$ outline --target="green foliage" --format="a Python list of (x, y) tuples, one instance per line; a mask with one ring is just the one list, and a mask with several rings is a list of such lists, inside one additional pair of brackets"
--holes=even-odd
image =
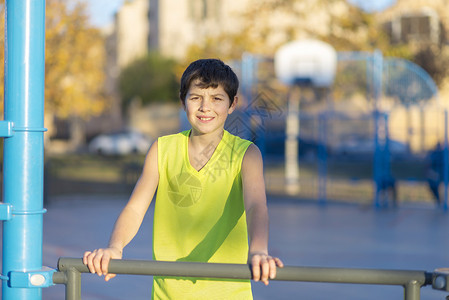
[(62, 119), (75, 116), (87, 119), (92, 116), (102, 113), (106, 107), (108, 100), (105, 96), (104, 85), (105, 76), (104, 71), (106, 54), (104, 44), (104, 39), (100, 31), (88, 22), (88, 13), (86, 3), (79, 0), (68, 1), (64, 0), (46, 0), (46, 26), (45, 91), (46, 107), (47, 111)]
[(125, 109), (133, 99), (140, 99), (143, 105), (155, 102), (171, 102), (178, 101), (178, 94), (179, 88), (178, 81), (175, 75), (175, 61), (167, 59), (156, 53), (150, 53), (145, 56), (136, 60), (128, 66), (122, 70), (119, 79), (119, 88)]
[(437, 85), (441, 85), (445, 79), (449, 74), (449, 56), (447, 51), (445, 52), (442, 48), (429, 46), (422, 46), (416, 54), (411, 60), (420, 66), (430, 74), (437, 84)]
[[(85, 118), (100, 114), (105, 109), (107, 102), (104, 92), (104, 74), (105, 56), (104, 42), (101, 32), (89, 24), (86, 4), (80, 0), (46, 0), (45, 70), (45, 109), (47, 113), (63, 119), (73, 116)], [(0, 0), (0, 32), (4, 33), (5, 11), (5, 0)], [(0, 70), (0, 99), (3, 99), (4, 69), (1, 65)], [(0, 61), (4, 63), (4, 34), (0, 34)], [(0, 104), (0, 114), (2, 111), (2, 104)]]

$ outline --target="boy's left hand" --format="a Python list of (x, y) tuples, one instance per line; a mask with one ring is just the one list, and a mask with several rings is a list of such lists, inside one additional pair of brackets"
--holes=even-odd
[(272, 257), (265, 253), (249, 253), (248, 261), (251, 266), (252, 273), (254, 281), (262, 281), (265, 285), (269, 285), (269, 279), (274, 279), (276, 276), (276, 271), (277, 267), (283, 268), (284, 264), (280, 259), (276, 257)]

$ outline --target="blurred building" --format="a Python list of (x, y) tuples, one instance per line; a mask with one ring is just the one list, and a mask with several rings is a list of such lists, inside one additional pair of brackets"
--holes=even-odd
[[(324, 35), (332, 31), (334, 35), (339, 29), (333, 26), (331, 17), (348, 13), (349, 4), (345, 0), (329, 1), (292, 1), (291, 10), (277, 9), (274, 0), (271, 7), (256, 0), (131, 0), (127, 0), (117, 13), (114, 26), (114, 33), (116, 37), (116, 58), (118, 66), (123, 67), (137, 57), (143, 55), (150, 50), (158, 51), (166, 56), (178, 59), (185, 59), (186, 51), (191, 45), (203, 44), (208, 38), (227, 33), (235, 33), (242, 29), (244, 22), (250, 22), (258, 14), (257, 21), (250, 23), (255, 27), (268, 29), (264, 38), (267, 49), (279, 45), (289, 40)], [(449, 28), (449, 12), (446, 8), (449, 0), (397, 0), (395, 5), (376, 15), (394, 43), (407, 43), (411, 45), (436, 44), (444, 44), (447, 40), (445, 28)], [(292, 33), (291, 28), (298, 29)]]
[[(243, 28), (243, 23), (252, 18), (247, 12), (255, 12), (254, 8), (260, 3), (256, 0), (165, 0), (127, 0), (117, 13), (115, 23), (115, 34), (117, 38), (117, 61), (119, 66), (124, 66), (132, 60), (150, 50), (158, 51), (169, 58), (184, 59), (189, 46), (203, 44), (208, 38), (227, 33), (235, 33)], [(266, 10), (260, 13), (267, 14), (265, 22), (254, 26), (267, 26), (271, 28), (268, 40), (271, 46), (283, 43), (291, 37), (284, 29), (294, 26), (305, 29), (296, 38), (308, 37), (310, 29), (321, 34), (325, 34), (331, 30), (330, 14), (344, 14), (347, 10), (346, 0), (338, 0), (323, 6), (316, 5), (316, 1), (306, 1), (295, 3), (295, 11), (307, 12), (300, 17), (290, 14), (284, 10)]]
[(386, 32), (390, 37), (392, 43), (406, 45), (414, 56), (414, 62), (429, 72), (437, 83), (439, 88), (439, 97), (442, 105), (449, 108), (449, 79), (447, 70), (449, 66), (449, 11), (447, 8), (449, 4), (449, 0), (434, 0), (430, 1), (422, 0), (396, 0), (396, 4), (379, 14), (379, 21), (384, 27)]
[(446, 31), (449, 26), (449, 11), (446, 9), (449, 4), (449, 0), (434, 0), (430, 1), (422, 0), (397, 0), (397, 3), (379, 15), (381, 22), (383, 22), (385, 30), (390, 35), (392, 43), (404, 43), (408, 44), (416, 49), (423, 47), (432, 46), (444, 47), (448, 45), (448, 39)]
[(121, 68), (134, 59), (145, 54), (148, 50), (156, 50), (169, 57), (180, 59), (184, 58), (187, 46), (204, 42), (207, 36), (219, 34), (225, 31), (235, 31), (241, 28), (238, 14), (243, 11), (250, 0), (231, 1), (217, 0), (127, 0), (116, 14), (114, 32), (116, 36), (117, 62)]
[(123, 68), (137, 58), (145, 55), (149, 49), (149, 41), (150, 27), (149, 12), (150, 0), (137, 0), (131, 1), (127, 0), (115, 16), (114, 28), (116, 55), (116, 63), (119, 68)]

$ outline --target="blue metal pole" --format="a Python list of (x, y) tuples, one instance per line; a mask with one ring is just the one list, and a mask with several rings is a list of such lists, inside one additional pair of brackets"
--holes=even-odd
[(240, 137), (250, 140), (255, 141), (255, 132), (254, 132), (251, 124), (252, 114), (251, 110), (252, 92), (254, 81), (254, 56), (249, 53), (243, 53), (242, 57), (241, 78), (242, 85), (241, 87), (243, 95), (246, 101), (246, 105), (249, 109), (249, 111), (245, 111), (243, 115), (244, 120), (246, 126), (244, 126), (244, 135)]
[(443, 154), (444, 152), (443, 161), (443, 167), (444, 193), (443, 206), (443, 210), (446, 211), (448, 210), (448, 193), (449, 171), (449, 150), (448, 129), (448, 110), (444, 110), (444, 147)]
[(4, 122), (9, 126), (4, 143), (4, 154), (3, 207), (8, 213), (3, 213), (3, 223), (2, 292), (3, 300), (33, 300), (42, 298), (42, 287), (47, 278), (38, 272), (43, 270), (42, 264), (43, 208), (43, 173), (44, 149), (43, 144), (44, 116), (45, 14), (45, 0), (6, 0), (6, 7), (5, 80), (5, 105)]
[[(384, 112), (384, 121), (385, 141), (384, 148), (382, 156), (382, 171), (384, 184), (384, 188), (388, 191), (389, 187), (393, 187), (393, 195), (385, 194), (386, 199), (385, 200), (385, 205), (387, 206), (390, 204), (388, 200), (390, 200), (392, 205), (396, 207), (396, 192), (394, 180), (392, 173), (390, 144), (389, 121), (389, 114)], [(390, 199), (390, 195), (393, 198)]]
[(319, 114), (318, 121), (319, 140), (318, 155), (318, 193), (319, 203), (324, 206), (327, 202), (327, 188), (326, 186), (327, 180), (327, 132), (328, 128), (327, 119), (330, 114), (329, 113)]
[(380, 126), (379, 113), (376, 109), (373, 114), (374, 120), (374, 143), (375, 147), (374, 152), (373, 167), (374, 175), (373, 173), (374, 181), (374, 205), (377, 209), (381, 206), (380, 199), (380, 191), (381, 169), (381, 158), (382, 152), (380, 142)]
[(375, 191), (374, 197), (374, 201), (375, 207), (380, 207), (380, 188), (382, 177), (383, 168), (381, 161), (382, 157), (382, 153), (380, 149), (381, 145), (379, 144), (380, 140), (379, 134), (380, 112), (379, 107), (382, 90), (382, 82), (383, 62), (383, 58), (382, 54), (379, 50), (375, 50), (373, 54), (372, 62), (373, 97), (373, 101), (375, 129), (374, 143), (375, 145), (375, 156), (373, 161), (374, 165)]

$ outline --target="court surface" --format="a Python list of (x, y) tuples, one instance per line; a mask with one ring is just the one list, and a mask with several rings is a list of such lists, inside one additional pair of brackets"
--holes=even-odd
[[(399, 208), (378, 210), (370, 206), (331, 203), (323, 207), (312, 202), (269, 196), (270, 231), (270, 254), (281, 257), (286, 265), (355, 268), (372, 268), (432, 271), (438, 267), (449, 267), (449, 213), (445, 213), (427, 204), (403, 204)], [(103, 196), (66, 196), (52, 199), (44, 218), (44, 265), (55, 268), (58, 257), (81, 257), (84, 251), (106, 245), (114, 222), (127, 199), (121, 195)], [(253, 283), (254, 299), (352, 299), (356, 300), (369, 299), (403, 299), (403, 287), (391, 286), (315, 283), (287, 282), (273, 282), (267, 287), (260, 283)], [(151, 276), (120, 275), (107, 283), (96, 275), (82, 274), (82, 300), (107, 299), (149, 299), (151, 294)], [(151, 259), (152, 207), (148, 213), (138, 234), (129, 246), (125, 248), (124, 257), (128, 259)], [(43, 289), (43, 299), (49, 300), (64, 299), (64, 286), (59, 285)], [(434, 290), (429, 286), (421, 288), (421, 299), (444, 299), (449, 293)]]

